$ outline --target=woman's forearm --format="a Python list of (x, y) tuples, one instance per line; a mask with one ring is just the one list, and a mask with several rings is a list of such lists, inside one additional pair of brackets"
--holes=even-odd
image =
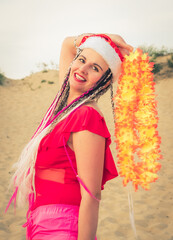
[[(132, 51), (133, 49), (133, 47), (132, 46), (127, 44), (121, 36), (116, 34), (110, 34), (106, 33), (106, 35), (110, 37), (120, 49), (121, 50), (123, 49), (127, 51)], [(83, 37), (86, 36), (92, 35), (94, 33), (84, 33), (78, 36), (68, 37), (69, 43), (70, 45), (68, 46), (71, 46), (71, 50), (72, 50), (75, 56), (76, 53), (76, 47), (77, 45), (78, 47)], [(128, 52), (126, 52), (125, 51), (123, 55), (127, 53)], [(76, 44), (76, 46), (74, 45)]]
[(94, 240), (96, 235), (97, 228), (98, 222), (99, 204), (99, 202), (89, 196), (86, 198), (81, 200), (80, 208), (79, 211), (78, 230), (78, 240)]

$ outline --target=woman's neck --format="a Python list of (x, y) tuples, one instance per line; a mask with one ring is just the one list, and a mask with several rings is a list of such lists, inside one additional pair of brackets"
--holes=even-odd
[[(67, 101), (67, 105), (68, 105), (73, 101), (80, 96), (80, 94), (76, 92), (77, 93), (72, 92), (74, 93), (70, 92), (69, 91), (69, 95)], [(90, 100), (86, 102), (88, 103), (87, 104), (92, 105), (95, 104), (93, 105), (97, 105), (95, 101), (96, 100)]]
[(68, 105), (73, 101), (80, 96), (80, 94), (76, 92), (77, 93), (69, 91), (69, 95), (67, 101), (67, 105)]

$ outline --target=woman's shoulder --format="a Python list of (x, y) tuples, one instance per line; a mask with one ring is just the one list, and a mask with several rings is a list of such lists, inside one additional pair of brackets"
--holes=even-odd
[(91, 101), (93, 102), (88, 102), (84, 104), (78, 109), (78, 113), (85, 114), (87, 113), (92, 115), (96, 115), (102, 118), (104, 117), (103, 114), (95, 101)]
[(67, 120), (65, 124), (65, 131), (77, 132), (83, 130), (87, 130), (94, 133), (98, 134), (104, 137), (109, 137), (110, 135), (104, 118), (102, 113), (95, 103), (86, 103), (81, 106), (72, 113)]

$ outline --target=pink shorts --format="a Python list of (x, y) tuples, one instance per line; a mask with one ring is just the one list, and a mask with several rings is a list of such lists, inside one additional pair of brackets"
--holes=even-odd
[[(33, 211), (31, 211), (30, 216), (26, 224), (24, 224), (24, 227), (27, 227), (27, 239), (30, 240), (77, 240), (78, 236), (78, 221), (79, 207), (74, 205), (53, 204), (51, 205), (44, 205), (37, 208)], [(94, 239), (97, 240), (97, 238)]]

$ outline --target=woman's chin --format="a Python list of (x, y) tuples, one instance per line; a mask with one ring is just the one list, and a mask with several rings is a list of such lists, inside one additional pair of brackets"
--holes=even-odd
[(70, 85), (70, 90), (81, 93), (81, 94), (85, 92), (86, 90), (87, 92), (86, 86), (85, 88), (84, 84), (82, 84), (79, 82), (75, 82), (75, 80), (71, 82)]

